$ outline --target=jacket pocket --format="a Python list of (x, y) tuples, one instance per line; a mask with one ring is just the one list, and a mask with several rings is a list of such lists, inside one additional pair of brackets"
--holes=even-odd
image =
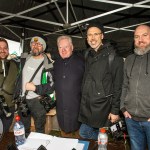
[(106, 99), (106, 97), (102, 83), (103, 82), (98, 82), (98, 83), (94, 81), (93, 80), (91, 87), (91, 94), (94, 99), (100, 101), (105, 101)]

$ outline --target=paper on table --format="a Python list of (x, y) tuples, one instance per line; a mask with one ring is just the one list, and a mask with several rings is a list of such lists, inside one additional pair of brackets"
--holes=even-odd
[(21, 150), (36, 150), (42, 145), (46, 147), (50, 142), (50, 140), (36, 139), (27, 139), (25, 143), (22, 145), (18, 146), (18, 149)]
[(53, 138), (53, 136), (41, 133), (33, 132), (32, 131), (28, 137), (29, 140), (29, 138), (32, 139), (30, 138), (35, 139), (39, 139), (48, 140), (52, 140)]
[(84, 148), (84, 144), (82, 143), (78, 143), (76, 147), (76, 150), (83, 150)]
[[(32, 132), (31, 132), (26, 141), (23, 145), (18, 146), (18, 149), (21, 150), (37, 150), (41, 145), (45, 146), (47, 150), (72, 150), (72, 149), (77, 147), (78, 143), (78, 139), (62, 138), (53, 136), (40, 133)], [(83, 149), (78, 149), (81, 150)]]
[(32, 132), (31, 132), (26, 141), (23, 145), (18, 146), (18, 149), (21, 150), (36, 150), (42, 145), (46, 147), (52, 140), (53, 136), (40, 133)]
[(46, 149), (47, 148), (49, 150), (72, 150), (72, 149), (77, 147), (78, 141), (78, 139), (61, 138), (57, 137), (54, 136), (51, 143), (47, 145)]

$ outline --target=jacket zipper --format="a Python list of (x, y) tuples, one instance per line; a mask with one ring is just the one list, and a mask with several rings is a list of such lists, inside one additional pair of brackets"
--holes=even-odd
[(136, 105), (135, 116), (138, 111), (138, 100), (137, 99), (138, 95), (138, 91), (137, 91), (139, 84), (139, 80), (141, 72), (141, 67), (142, 69), (141, 65), (142, 67), (142, 60), (144, 59), (141, 58), (140, 66), (139, 70), (138, 77), (136, 85)]

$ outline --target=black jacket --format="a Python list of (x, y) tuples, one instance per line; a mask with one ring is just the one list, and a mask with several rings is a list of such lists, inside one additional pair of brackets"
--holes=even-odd
[(92, 127), (99, 128), (105, 126), (106, 124), (109, 113), (115, 114), (119, 114), (120, 99), (122, 83), (123, 81), (123, 58), (120, 57), (116, 55), (115, 55), (111, 68), (109, 65), (109, 54), (113, 52), (113, 47), (108, 43), (100, 47), (100, 49), (96, 52), (93, 50), (90, 51), (87, 58), (86, 66), (83, 83), (82, 96), (80, 112), (79, 117), (79, 121)]
[(67, 133), (68, 132), (72, 132), (78, 130), (80, 126), (80, 124), (78, 121), (78, 116), (80, 107), (81, 95), (81, 89), (82, 79), (84, 71), (84, 61), (80, 57), (73, 54), (70, 58), (64, 59), (57, 59), (54, 64), (54, 79), (56, 96), (56, 100), (57, 104), (56, 103), (57, 116), (58, 122), (61, 129)]

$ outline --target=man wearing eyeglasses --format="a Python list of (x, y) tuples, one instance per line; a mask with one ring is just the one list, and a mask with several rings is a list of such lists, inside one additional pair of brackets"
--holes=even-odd
[(80, 109), (79, 120), (82, 124), (80, 128), (80, 132), (79, 133), (82, 138), (91, 139), (97, 140), (99, 128), (108, 126), (109, 122), (112, 123), (116, 122), (119, 118), (119, 110), (120, 102), (121, 88), (123, 80), (123, 58), (119, 57), (114, 52), (114, 48), (108, 43), (103, 43), (104, 35), (104, 30), (103, 26), (97, 23), (90, 23), (87, 28), (87, 41), (90, 47), (90, 49), (86, 57), (86, 64), (84, 77), (83, 81), (82, 96)]
[[(24, 53), (21, 56), (21, 69), (20, 74), (21, 78), (18, 78), (18, 81), (16, 85), (16, 94), (15, 92), (14, 96), (16, 99), (19, 94), (21, 95), (21, 98), (25, 98), (30, 114), (27, 114), (29, 115), (25, 117), (20, 112), (22, 122), (25, 126), (26, 136), (30, 133), (31, 120), (31, 116), (32, 116), (34, 120), (35, 128), (36, 132), (43, 133), (45, 132), (46, 115), (46, 111), (40, 101), (43, 95), (50, 94), (53, 92), (54, 88), (52, 73), (53, 71), (53, 65), (52, 63), (44, 51), (46, 50), (46, 42), (45, 37), (41, 36), (36, 36), (31, 39), (30, 45), (31, 49), (30, 54)], [(36, 71), (39, 66), (39, 69), (35, 75), (34, 74)], [(33, 78), (32, 82), (31, 80), (32, 76)]]

